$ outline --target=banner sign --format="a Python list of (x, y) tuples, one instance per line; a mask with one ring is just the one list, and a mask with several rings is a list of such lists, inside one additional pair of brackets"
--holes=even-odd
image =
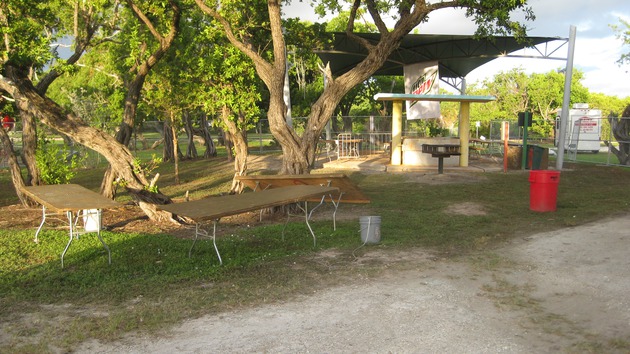
[(579, 118), (576, 124), (575, 125), (580, 127), (580, 133), (599, 133), (598, 128), (598, 123), (594, 118), (586, 116), (582, 116), (584, 117)]
[[(411, 64), (404, 67), (405, 93), (419, 95), (437, 95), (439, 92), (439, 83), (438, 61)], [(435, 101), (430, 102), (426, 101), (407, 101), (406, 110), (408, 120), (434, 118), (440, 118), (440, 106), (439, 102)]]

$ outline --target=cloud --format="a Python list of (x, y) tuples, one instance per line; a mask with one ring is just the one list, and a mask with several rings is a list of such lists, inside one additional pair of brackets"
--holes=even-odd
[[(536, 20), (527, 24), (530, 36), (568, 37), (571, 25), (576, 27), (576, 41), (574, 57), (574, 67), (584, 72), (583, 84), (591, 91), (622, 97), (630, 97), (630, 66), (620, 68), (616, 62), (623, 52), (623, 43), (615, 37), (614, 31), (610, 28), (610, 24), (619, 24), (619, 17), (630, 22), (630, 0), (534, 0), (529, 2), (536, 16)], [(534, 59), (499, 58), (475, 70), (468, 75), (467, 81), (471, 83), (490, 78), (496, 74), (516, 68), (522, 68), (526, 73), (545, 72), (566, 67), (566, 61)], [(475, 29), (474, 23), (465, 17), (463, 10), (448, 9), (434, 12), (426, 24), (419, 26), (420, 33), (453, 34), (472, 34)], [(567, 56), (567, 46), (556, 56)]]

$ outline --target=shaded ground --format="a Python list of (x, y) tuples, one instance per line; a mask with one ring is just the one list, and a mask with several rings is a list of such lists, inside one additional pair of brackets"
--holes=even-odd
[[(442, 260), (420, 251), (388, 253), (375, 249), (366, 252), (359, 262), (378, 261), (391, 268), (376, 278), (355, 279), (346, 285), (319, 291), (295, 301), (224, 313), (187, 321), (157, 337), (129, 337), (122, 342), (105, 344), (87, 341), (78, 352), (124, 353), (281, 352), (432, 352), (501, 353), (610, 352), (626, 353), (630, 351), (630, 258), (626, 255), (630, 245), (630, 219), (619, 218), (551, 233), (545, 233), (514, 241), (511, 245), (493, 252), (459, 260)], [(335, 253), (324, 253), (321, 257), (335, 257)]]

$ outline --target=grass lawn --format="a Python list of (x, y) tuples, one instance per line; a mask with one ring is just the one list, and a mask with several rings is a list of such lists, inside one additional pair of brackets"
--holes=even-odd
[[(360, 243), (358, 218), (340, 218), (333, 233), (331, 220), (322, 217), (312, 224), (319, 241), (315, 249), (303, 222), (297, 219), (289, 224), (285, 241), (280, 238), (283, 222), (267, 223), (231, 229), (217, 240), (225, 265), (219, 266), (210, 242), (197, 244), (192, 258), (187, 257), (190, 240), (158, 232), (146, 233), (125, 233), (106, 231), (103, 235), (113, 253), (112, 265), (108, 266), (105, 251), (95, 237), (86, 236), (73, 244), (65, 259), (66, 269), (60, 269), (59, 256), (68, 238), (65, 230), (47, 230), (40, 235), (40, 244), (33, 243), (34, 229), (0, 228), (0, 352), (31, 352), (70, 351), (85, 339), (117, 340), (130, 331), (157, 332), (184, 319), (258, 304), (285, 300), (362, 276), (376, 275), (384, 263), (356, 265), (355, 258), (370, 252), (396, 252), (413, 248), (422, 248), (445, 257), (465, 256), (497, 247), (507, 240), (539, 232), (574, 226), (615, 215), (625, 215), (630, 209), (630, 169), (566, 163), (558, 188), (557, 212), (537, 213), (529, 210), (529, 185), (527, 172), (491, 173), (473, 173), (474, 177), (447, 184), (425, 184), (405, 174), (380, 173), (374, 174), (351, 173), (350, 177), (373, 201), (367, 206), (340, 206), (339, 215), (351, 210), (354, 215), (381, 215), (381, 244), (357, 249)], [(161, 192), (179, 199), (189, 190), (192, 199), (228, 191), (233, 167), (219, 159), (209, 160), (183, 161), (180, 166), (181, 184), (175, 185), (171, 164), (159, 168)], [(75, 182), (97, 191), (103, 169), (78, 171)], [(483, 215), (463, 215), (446, 212), (449, 207), (465, 202), (477, 206)], [(18, 203), (10, 188), (0, 191), (0, 206)], [(2, 171), (0, 181), (3, 186), (10, 186), (9, 173)]]

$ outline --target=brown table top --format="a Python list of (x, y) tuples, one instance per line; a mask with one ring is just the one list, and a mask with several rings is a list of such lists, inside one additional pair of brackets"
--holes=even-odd
[(335, 201), (339, 200), (339, 193), (344, 193), (340, 202), (351, 203), (369, 203), (370, 201), (354, 184), (345, 174), (337, 173), (332, 174), (320, 174), (298, 175), (257, 175), (237, 176), (236, 179), (240, 181), (253, 190), (257, 188), (259, 190), (299, 185), (309, 185), (337, 187), (338, 191), (331, 194)]
[(87, 209), (108, 209), (120, 207), (119, 203), (112, 200), (77, 184), (62, 184), (60, 185), (52, 185), (32, 186), (24, 187), (23, 192), (28, 196), (38, 203), (50, 209), (60, 212), (71, 211), (75, 211)]
[(304, 185), (275, 188), (253, 193), (247, 193), (206, 198), (187, 202), (163, 205), (159, 205), (158, 208), (177, 215), (187, 217), (197, 222), (220, 219), (222, 217), (239, 214), (245, 212), (300, 202), (315, 197), (321, 197), (330, 193), (338, 191), (338, 189), (333, 187), (328, 187)]

